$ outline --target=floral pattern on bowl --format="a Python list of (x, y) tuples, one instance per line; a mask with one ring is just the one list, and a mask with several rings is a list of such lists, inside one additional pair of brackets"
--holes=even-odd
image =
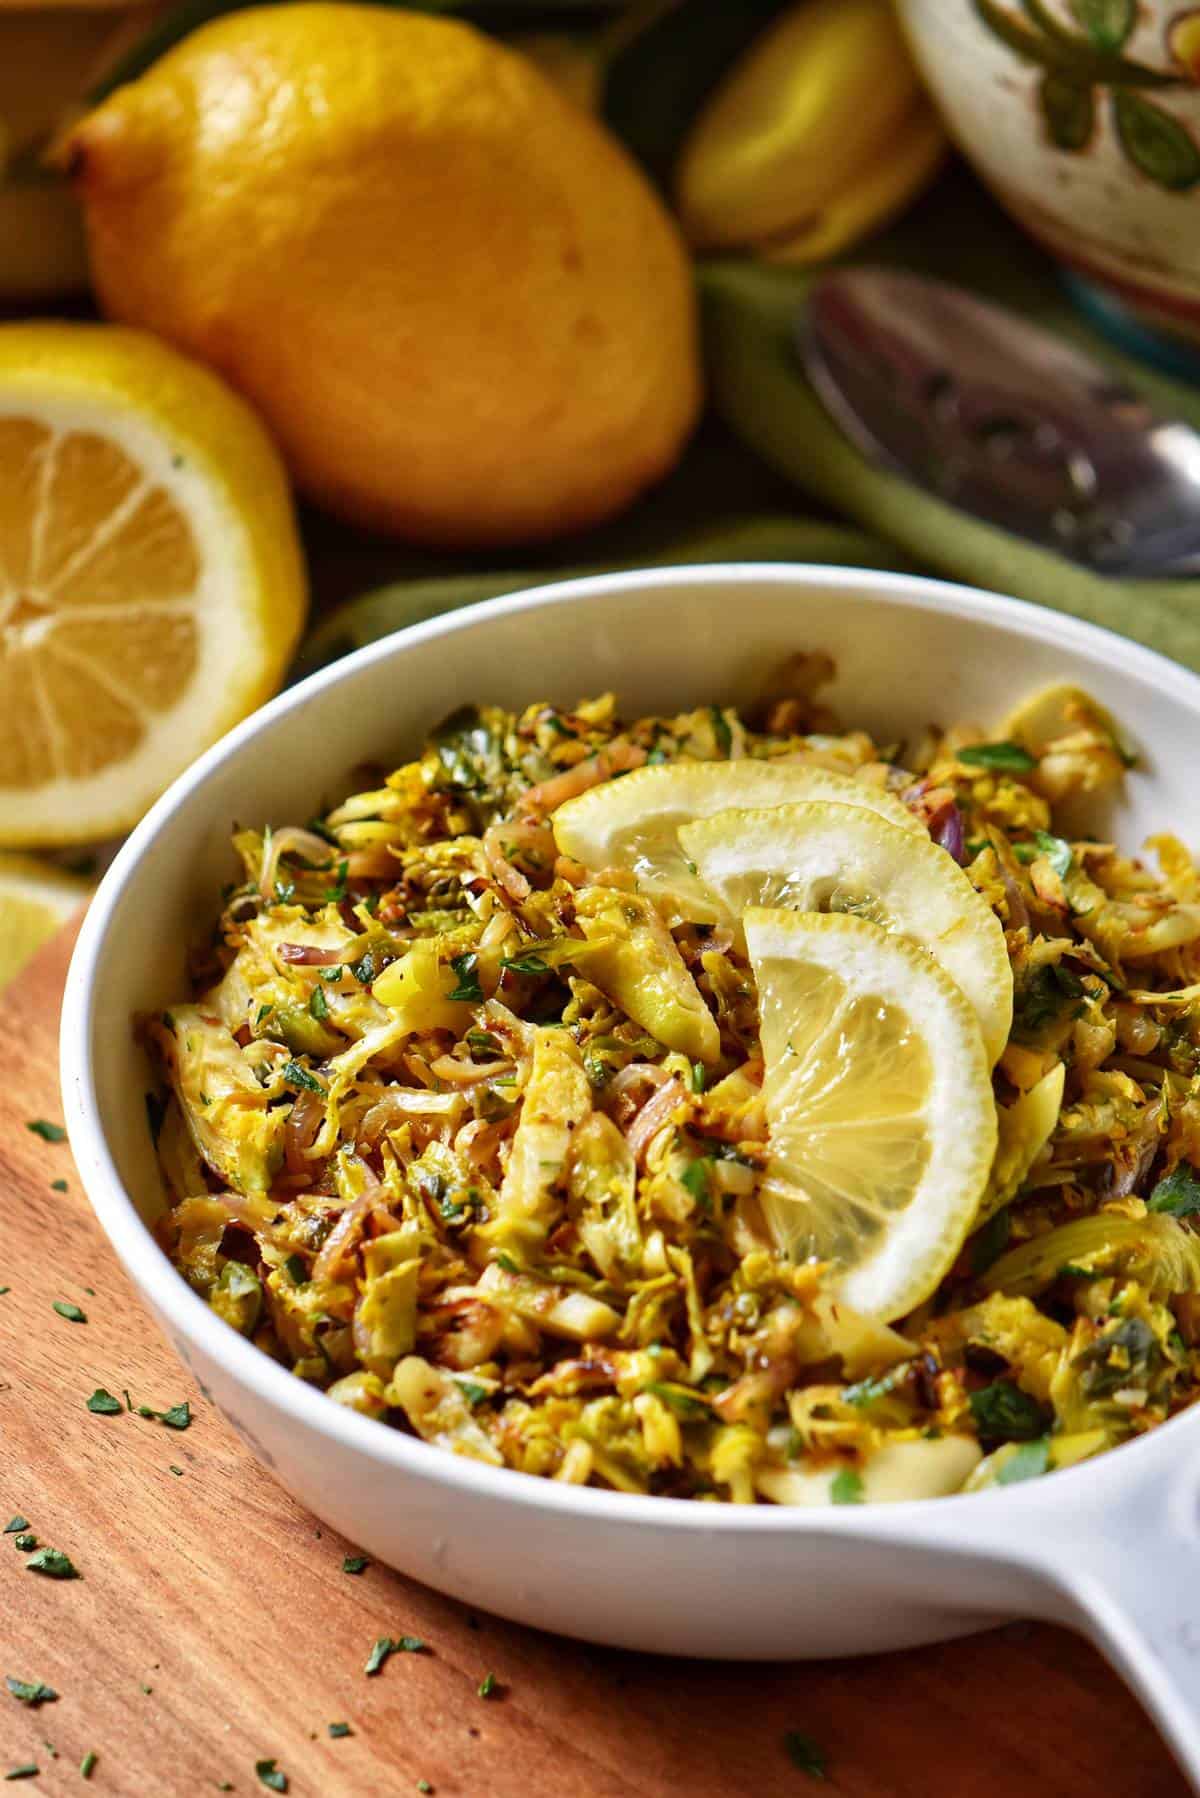
[(898, 0), (899, 10), (921, 67), (959, 145), (1005, 206), (1058, 257), (1110, 291), (1146, 323), (1200, 340), (1200, 7), (1161, 0)]

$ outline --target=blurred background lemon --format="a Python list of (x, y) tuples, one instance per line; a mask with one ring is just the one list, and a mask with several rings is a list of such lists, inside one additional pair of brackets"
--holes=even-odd
[(92, 275), (109, 315), (151, 329), (218, 368), (261, 409), (305, 492), (349, 519), (440, 545), (485, 545), (560, 535), (612, 516), (673, 464), (698, 415), (701, 382), (690, 266), (676, 226), (636, 165), (613, 139), (523, 57), (460, 22), (355, 5), (302, 4), (237, 13), (195, 32), (138, 81), (120, 89), (68, 136), (64, 155), (86, 214)]
[[(310, 577), (323, 612), (305, 641), (306, 666), (420, 616), (560, 571), (723, 557), (869, 559), (879, 547), (835, 522), (797, 518), (788, 489), (710, 418), (693, 440), (704, 401), (693, 258), (710, 253), (816, 262), (852, 245), (912, 199), (929, 179), (945, 143), (884, 0), (481, 0), (421, 5), (289, 4), (244, 8), (227, 0), (0, 0), (0, 313), (0, 552), (0, 845), (51, 850), (120, 835), (187, 762), (282, 683), (300, 638)], [(88, 891), (80, 874), (23, 856), (0, 859), (0, 982)], [(21, 323), (53, 307), (77, 323)], [(288, 479), (307, 500), (298, 532)], [(97, 327), (96, 310), (132, 330)]]

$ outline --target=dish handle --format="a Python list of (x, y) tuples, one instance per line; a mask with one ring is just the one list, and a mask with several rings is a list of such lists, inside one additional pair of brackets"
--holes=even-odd
[(980, 1508), (967, 1525), (975, 1550), (1021, 1570), (1040, 1588), (1036, 1612), (1087, 1635), (1142, 1701), (1174, 1753), (1192, 1789), (1200, 1797), (1200, 1455), (1180, 1439), (1178, 1423), (1077, 1470), (1026, 1486), (1018, 1509), (1005, 1506), (1003, 1526), (983, 1493), (970, 1502)]

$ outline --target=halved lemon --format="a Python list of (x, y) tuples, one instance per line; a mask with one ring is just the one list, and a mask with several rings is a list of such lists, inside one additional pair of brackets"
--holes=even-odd
[(856, 1310), (888, 1321), (902, 1317), (931, 1293), (952, 1265), (974, 1220), (997, 1147), (997, 1121), (987, 1060), (975, 1014), (953, 981), (927, 954), (902, 937), (860, 918), (753, 908), (743, 918), (748, 951), (758, 989), (769, 1139), (767, 1165), (758, 1190), (764, 1214), (779, 1249), (798, 1260), (814, 1258), (834, 1264), (840, 1295)]
[(11, 981), (47, 939), (85, 904), (93, 889), (90, 881), (32, 857), (0, 854), (0, 989)]
[(805, 799), (839, 800), (874, 811), (898, 828), (924, 837), (926, 831), (897, 797), (863, 780), (804, 761), (739, 759), (725, 762), (680, 761), (642, 769), (592, 788), (558, 808), (551, 819), (559, 849), (591, 870), (621, 867), (635, 872), (641, 890), (693, 922), (711, 922), (722, 915), (689, 866), (677, 836), (678, 826), (735, 807), (773, 807)]
[(0, 844), (29, 846), (102, 838), (129, 828), (178, 772), (278, 687), (305, 615), (305, 579), (287, 483), (279, 456), (251, 410), (213, 375), (145, 334), (109, 327), (44, 323), (0, 326)]
[(1004, 1050), (1012, 1023), (1013, 981), (1002, 925), (946, 850), (922, 833), (916, 834), (856, 805), (816, 801), (761, 810), (731, 810), (679, 827), (677, 838), (698, 876), (735, 918), (752, 906), (786, 907), (802, 912), (848, 912), (901, 934), (934, 957), (961, 989), (976, 1013), (991, 1066)]

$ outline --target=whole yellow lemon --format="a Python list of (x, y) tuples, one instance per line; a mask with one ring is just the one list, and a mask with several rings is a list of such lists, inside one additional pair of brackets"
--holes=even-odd
[(299, 3), (237, 12), (201, 28), (83, 120), (66, 141), (67, 164), (84, 204), (93, 281), (111, 316), (152, 329), (216, 367), (256, 404), (276, 434), (300, 485), (319, 502), (353, 520), (427, 543), (480, 546), (565, 532), (614, 514), (673, 464), (698, 412), (701, 391), (690, 265), (673, 222), (636, 166), (604, 128), (558, 92), (527, 59), (459, 22), (367, 6)]

